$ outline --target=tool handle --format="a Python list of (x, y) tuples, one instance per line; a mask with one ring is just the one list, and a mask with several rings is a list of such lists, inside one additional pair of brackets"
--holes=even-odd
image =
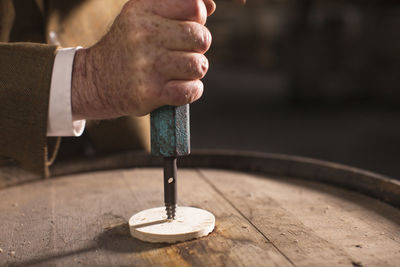
[(190, 137), (189, 104), (177, 107), (173, 106), (163, 106), (151, 112), (151, 154), (155, 156), (172, 157), (182, 156), (190, 154)]

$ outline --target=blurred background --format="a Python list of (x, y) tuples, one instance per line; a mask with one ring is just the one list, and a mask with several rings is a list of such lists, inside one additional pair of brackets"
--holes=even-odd
[(191, 132), (193, 149), (234, 149), (278, 153), (310, 157), (354, 166), (400, 179), (400, 1), (386, 1), (351, 0), (249, 0), (244, 8), (227, 1), (217, 1), (217, 12), (210, 18), (207, 24), (213, 34), (213, 45), (207, 55), (210, 61), (210, 69), (204, 81), (205, 89), (204, 97), (191, 106)]

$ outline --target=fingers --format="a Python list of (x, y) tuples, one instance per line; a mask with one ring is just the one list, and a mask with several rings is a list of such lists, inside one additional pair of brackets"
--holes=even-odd
[(204, 26), (194, 22), (179, 22), (177, 25), (175, 21), (170, 21), (163, 24), (164, 29), (162, 35), (158, 36), (163, 39), (163, 44), (165, 48), (169, 50), (180, 51), (191, 51), (201, 53), (205, 53), (209, 49), (211, 44), (212, 38), (210, 31)]
[(163, 96), (162, 96), (165, 105), (180, 106), (185, 104), (189, 104), (199, 99), (203, 92), (203, 84), (200, 80), (190, 81), (177, 80), (173, 80), (168, 82), (165, 86), (163, 90)]
[(208, 70), (209, 64), (207, 59), (204, 55), (197, 53), (170, 52), (169, 52), (167, 52), (159, 58), (155, 65), (158, 72), (163, 76), (166, 81), (171, 80), (195, 80), (203, 78)]
[[(215, 12), (216, 8), (216, 2), (215, 4), (214, 0), (204, 0), (204, 3), (206, 7), (207, 11), (207, 15), (209, 16), (211, 15)], [(246, 1), (244, 0), (239, 0), (242, 1)]]
[(185, 20), (194, 21), (204, 25), (206, 21), (209, 9), (211, 12), (211, 0), (207, 0), (208, 10), (205, 3), (203, 0), (153, 0), (151, 1), (145, 1), (145, 2), (154, 13), (161, 16), (165, 18), (177, 20)]

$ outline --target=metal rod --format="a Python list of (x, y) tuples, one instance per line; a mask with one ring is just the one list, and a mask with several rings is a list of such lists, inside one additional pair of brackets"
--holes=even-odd
[(176, 157), (164, 157), (164, 200), (166, 209), (167, 217), (167, 218), (171, 220), (175, 219), (176, 208), (177, 198), (176, 182), (177, 174), (177, 165), (176, 161), (177, 161)]

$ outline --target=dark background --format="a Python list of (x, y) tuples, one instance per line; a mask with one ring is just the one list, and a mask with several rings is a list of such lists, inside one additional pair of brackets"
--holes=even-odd
[(207, 24), (213, 34), (213, 46), (207, 54), (210, 61), (210, 69), (204, 81), (205, 91), (202, 99), (191, 105), (192, 148), (213, 148), (260, 151), (304, 156), (341, 163), (370, 170), (400, 179), (400, 1), (310, 0), (249, 0), (244, 8), (227, 1), (217, 1), (217, 12), (210, 18)]

